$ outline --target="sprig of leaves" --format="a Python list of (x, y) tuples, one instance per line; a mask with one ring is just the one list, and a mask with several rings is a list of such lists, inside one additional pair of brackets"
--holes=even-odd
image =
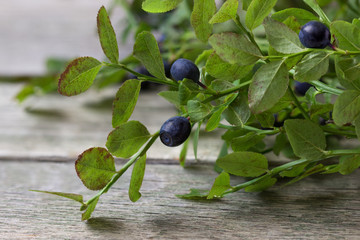
[[(280, 177), (290, 179), (285, 185), (292, 184), (316, 173), (329, 174), (334, 173), (349, 174), (360, 166), (360, 149), (332, 149), (326, 143), (327, 137), (333, 135), (360, 139), (360, 85), (358, 77), (360, 72), (360, 55), (359, 22), (331, 21), (315, 0), (303, 0), (318, 16), (299, 8), (284, 9), (270, 15), (277, 1), (244, 1), (240, 7), (237, 1), (228, 0), (216, 11), (215, 0), (196, 1), (187, 16), (192, 26), (192, 37), (185, 38), (195, 42), (198, 49), (191, 58), (187, 47), (171, 47), (174, 58), (188, 56), (202, 69), (201, 86), (189, 79), (176, 82), (165, 75), (162, 53), (156, 39), (149, 30), (136, 34), (133, 56), (146, 67), (152, 77), (136, 72), (125, 62), (119, 62), (116, 36), (105, 8), (100, 9), (97, 17), (99, 37), (104, 53), (110, 62), (101, 62), (91, 57), (78, 58), (71, 62), (60, 77), (58, 90), (62, 95), (72, 96), (86, 91), (92, 84), (99, 70), (104, 66), (127, 71), (135, 75), (138, 79), (127, 80), (119, 89), (114, 99), (112, 124), (114, 129), (109, 133), (105, 148), (90, 148), (81, 154), (75, 164), (78, 175), (87, 188), (100, 191), (85, 203), (81, 195), (67, 193), (40, 191), (68, 198), (81, 203), (82, 220), (89, 219), (100, 197), (107, 192), (129, 167), (134, 164), (129, 191), (130, 200), (136, 202), (141, 196), (140, 190), (146, 166), (146, 153), (160, 134), (150, 134), (144, 125), (135, 120), (129, 121), (136, 104), (141, 88), (141, 82), (145, 80), (163, 84), (172, 88), (157, 94), (176, 106), (180, 115), (188, 117), (193, 125), (197, 124), (193, 139), (194, 155), (198, 158), (197, 150), (202, 126), (207, 131), (226, 130), (222, 137), (224, 143), (216, 163), (216, 168), (219, 173), (210, 190), (191, 189), (190, 193), (176, 196), (186, 199), (215, 199), (243, 189), (247, 192), (263, 191), (275, 185)], [(299, 27), (311, 20), (321, 21), (330, 27), (335, 41), (331, 49), (305, 49), (298, 39)], [(185, 9), (185, 1), (176, 1), (145, 0), (142, 4), (143, 10), (152, 13), (161, 13), (176, 9)], [(268, 152), (288, 157), (291, 161), (273, 168), (269, 168)], [(303, 96), (296, 92), (295, 81), (313, 84)], [(219, 25), (230, 21), (238, 30), (212, 31)], [(114, 165), (114, 157), (130, 158), (118, 172)], [(247, 177), (253, 179), (231, 187), (231, 176)], [(185, 141), (180, 157), (180, 164), (184, 167), (189, 141)], [(236, 10), (241, 7), (246, 13), (244, 25), (240, 20)], [(327, 166), (323, 159), (334, 158), (338, 161)], [(260, 35), (253, 34), (260, 25), (265, 29)], [(276, 135), (271, 144), (266, 140), (269, 135)], [(317, 95), (324, 95), (323, 100), (318, 100)]]

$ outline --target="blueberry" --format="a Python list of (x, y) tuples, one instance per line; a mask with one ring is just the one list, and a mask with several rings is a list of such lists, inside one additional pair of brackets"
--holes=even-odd
[(320, 22), (316, 21), (310, 21), (303, 26), (300, 31), (299, 36), (300, 41), (305, 47), (310, 48), (325, 48), (326, 46), (330, 46), (331, 35), (329, 30), (326, 25)]
[(171, 147), (174, 147), (179, 145), (186, 141), (186, 140), (189, 136), (191, 131), (191, 125), (188, 119), (184, 117), (177, 116), (171, 118), (164, 122), (165, 123), (161, 126), (160, 133), (160, 139), (164, 145)]
[(173, 63), (171, 67), (170, 72), (174, 80), (178, 81), (182, 80), (186, 78), (190, 79), (197, 83), (199, 82), (200, 73), (198, 68), (192, 61), (185, 59), (182, 58), (178, 59)]
[(296, 93), (302, 96), (305, 96), (306, 93), (311, 86), (312, 88), (312, 85), (306, 82), (301, 82), (295, 81), (295, 85), (294, 89)]
[(273, 126), (276, 127), (282, 127), (284, 125), (284, 121), (279, 121), (279, 119), (278, 114), (274, 114), (275, 121)]

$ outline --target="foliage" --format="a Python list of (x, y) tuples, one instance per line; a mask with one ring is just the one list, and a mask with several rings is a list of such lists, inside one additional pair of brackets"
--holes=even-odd
[[(223, 1), (216, 11), (215, 0), (197, 1), (172, 1), (146, 0), (133, 2), (148, 12), (164, 14), (168, 20), (167, 24), (157, 26), (157, 30), (165, 25), (176, 26), (175, 30), (167, 27), (166, 41), (160, 41), (152, 34), (150, 25), (145, 29), (140, 23), (135, 38), (133, 56), (119, 61), (118, 57), (116, 36), (105, 8), (101, 7), (98, 14), (98, 29), (101, 45), (108, 60), (103, 62), (90, 57), (78, 58), (72, 61), (60, 77), (58, 90), (61, 94), (70, 96), (86, 91), (92, 84), (98, 72), (115, 71), (133, 73), (134, 79), (128, 80), (121, 86), (114, 99), (113, 122), (114, 130), (109, 133), (105, 148), (91, 148), (82, 153), (76, 163), (77, 172), (84, 185), (92, 190), (101, 190), (94, 196), (84, 203), (81, 196), (75, 194), (41, 191), (73, 199), (82, 204), (83, 220), (89, 219), (101, 195), (107, 192), (128, 168), (134, 164), (129, 191), (130, 200), (136, 202), (141, 196), (140, 191), (145, 169), (147, 151), (159, 136), (159, 132), (152, 134), (138, 121), (129, 121), (139, 95), (142, 81), (160, 83), (170, 88), (158, 94), (177, 107), (181, 116), (189, 118), (192, 125), (198, 124), (194, 136), (194, 149), (196, 158), (200, 127), (204, 127), (206, 131), (226, 130), (222, 137), (224, 143), (216, 163), (216, 168), (219, 173), (210, 190), (191, 189), (190, 193), (176, 196), (186, 199), (215, 199), (243, 189), (247, 192), (262, 191), (272, 187), (281, 178), (289, 180), (286, 184), (291, 184), (315, 173), (332, 173), (349, 174), (360, 166), (360, 149), (334, 149), (326, 144), (329, 136), (360, 138), (360, 84), (358, 76), (360, 69), (360, 19), (337, 20), (335, 13), (326, 14), (322, 9), (329, 1), (304, 0), (303, 8), (280, 8), (276, 1), (270, 0), (235, 1), (231, 0)], [(331, 48), (319, 49), (303, 48), (298, 37), (300, 27), (310, 20), (321, 21), (329, 27), (333, 36)], [(176, 81), (166, 74), (163, 58), (171, 62), (181, 57), (193, 60), (201, 70), (201, 86), (188, 79)], [(268, 152), (289, 157), (289, 162), (271, 169), (266, 154)], [(294, 80), (313, 84), (303, 97), (294, 91)], [(117, 172), (113, 163), (113, 156), (131, 159)], [(230, 181), (233, 175), (252, 179), (232, 187)], [(141, 63), (151, 73), (146, 75), (133, 70), (133, 63)], [(188, 141), (185, 141), (180, 157), (181, 165), (185, 164)], [(349, 10), (358, 11), (355, 6), (359, 1), (349, 1)], [(142, 10), (122, 2), (129, 12)], [(329, 165), (325, 159), (333, 158), (335, 162)]]

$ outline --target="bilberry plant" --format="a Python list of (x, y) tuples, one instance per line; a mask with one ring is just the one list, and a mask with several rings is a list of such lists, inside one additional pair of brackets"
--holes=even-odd
[[(210, 132), (220, 129), (226, 132), (222, 135), (223, 145), (215, 164), (220, 173), (210, 190), (193, 190), (189, 193), (176, 196), (187, 199), (209, 199), (220, 198), (242, 189), (247, 192), (262, 191), (274, 186), (278, 179), (285, 179), (289, 185), (313, 174), (350, 174), (360, 166), (360, 149), (334, 149), (327, 145), (327, 138), (333, 136), (352, 139), (360, 138), (360, 36), (360, 20), (354, 19), (350, 22), (342, 20), (331, 21), (315, 0), (303, 0), (315, 13), (299, 8), (292, 8), (273, 11), (277, 0), (255, 0), (249, 1), (227, 0), (217, 10), (215, 0), (169, 1), (144, 0), (141, 7), (148, 13), (164, 13), (170, 11), (182, 20), (165, 39), (160, 50), (156, 39), (150, 31), (137, 31), (132, 57), (123, 60), (119, 59), (116, 35), (105, 8), (101, 6), (97, 18), (97, 24), (100, 42), (107, 60), (103, 62), (91, 57), (83, 57), (73, 60), (61, 75), (58, 84), (58, 93), (67, 96), (73, 96), (84, 92), (91, 87), (97, 75), (101, 69), (132, 73), (136, 77), (126, 80), (120, 87), (114, 99), (112, 121), (113, 130), (109, 133), (105, 147), (93, 147), (81, 153), (75, 163), (77, 174), (87, 189), (100, 191), (85, 202), (80, 194), (40, 191), (73, 199), (81, 204), (82, 220), (89, 219), (100, 197), (105, 194), (130, 166), (134, 165), (129, 191), (129, 199), (135, 202), (141, 197), (140, 190), (145, 168), (146, 152), (158, 138), (167, 146), (183, 145), (185, 150), (191, 138), (196, 151), (200, 129)], [(143, 80), (158, 83), (170, 88), (157, 94), (173, 104), (178, 110), (178, 116), (165, 121), (160, 130), (151, 134), (142, 123), (136, 120), (129, 120), (136, 105)], [(290, 161), (276, 167), (269, 168), (268, 152), (274, 156), (285, 157)], [(121, 169), (115, 170), (114, 157), (130, 159)], [(230, 176), (252, 178), (240, 184), (230, 185)], [(163, 58), (174, 62), (171, 68), (171, 77), (165, 73)], [(133, 61), (144, 66), (149, 74), (144, 74), (133, 70)], [(298, 91), (298, 82), (313, 85), (305, 91)], [(188, 26), (190, 30), (181, 31), (181, 26)], [(194, 125), (196, 129), (189, 138), (190, 132)], [(334, 162), (323, 161), (332, 157)], [(240, 18), (238, 12), (246, 15)]]

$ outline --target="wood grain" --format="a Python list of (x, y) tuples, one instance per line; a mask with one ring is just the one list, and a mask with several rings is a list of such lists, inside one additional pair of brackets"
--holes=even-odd
[[(32, 159), (50, 161), (58, 160), (69, 161), (76, 159), (79, 154), (91, 147), (104, 147), (109, 133), (112, 129), (111, 119), (112, 115), (112, 101), (119, 86), (105, 89), (100, 92), (93, 89), (78, 96), (72, 97), (61, 96), (57, 93), (40, 97), (32, 97), (22, 105), (17, 104), (14, 97), (21, 88), (22, 84), (0, 83), (0, 159)], [(131, 119), (140, 121), (147, 127), (150, 133), (155, 133), (168, 118), (177, 115), (176, 110), (173, 106), (154, 92), (141, 92), (137, 105)], [(203, 161), (215, 161), (222, 144), (220, 137), (223, 131), (206, 133), (201, 131), (198, 152), (199, 159)], [(158, 159), (176, 162), (182, 146), (171, 148), (165, 147), (160, 141), (156, 141), (148, 154), (149, 159)], [(194, 155), (190, 144), (189, 151), (189, 159), (194, 159)]]
[[(120, 181), (106, 194), (101, 198), (91, 220), (84, 222), (80, 221), (79, 205), (73, 201), (54, 196), (27, 191), (31, 189), (71, 192), (83, 194), (87, 200), (94, 193), (85, 189), (77, 178), (72, 163), (17, 162), (5, 161), (0, 164), (0, 192), (1, 196), (0, 207), (0, 233), (2, 239), (205, 239), (359, 239), (360, 233), (359, 171), (351, 175), (345, 176), (334, 175), (312, 177), (294, 185), (281, 189), (276, 188), (264, 193), (236, 193), (219, 201), (189, 201), (176, 198), (174, 194), (187, 192), (189, 188), (209, 188), (216, 175), (209, 164), (202, 165), (196, 164), (184, 169), (177, 165), (148, 164), (141, 192), (143, 196), (137, 203), (131, 203), (127, 194), (130, 172), (126, 173)], [(242, 179), (232, 179), (232, 183), (243, 181)]]
[[(0, 10), (0, 31), (3, 33), (0, 39), (0, 73), (2, 76), (37, 75), (43, 74), (46, 71), (45, 64), (46, 59), (50, 57), (63, 58), (67, 59), (82, 56), (92, 56), (99, 59), (103, 59), (104, 57), (98, 38), (96, 30), (96, 18), (97, 12), (102, 5), (109, 7), (112, 0), (100, 0), (96, 1), (80, 0), (73, 0), (69, 1), (61, 0), (14, 0), (10, 1), (3, 1)], [(123, 22), (124, 12), (121, 8), (116, 8), (111, 17), (117, 34), (121, 33), (126, 26)], [(132, 40), (130, 39), (126, 44), (120, 42), (120, 57), (123, 58), (132, 52)]]

